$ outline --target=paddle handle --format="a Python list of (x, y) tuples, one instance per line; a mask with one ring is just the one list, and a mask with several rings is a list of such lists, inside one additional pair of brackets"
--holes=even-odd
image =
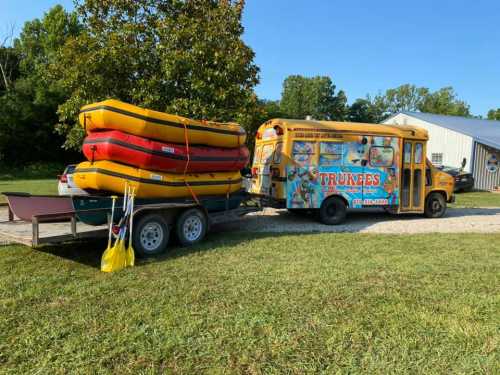
[(114, 213), (116, 198), (117, 200), (117, 196), (111, 196), (112, 202), (112, 208), (110, 221), (109, 225), (108, 242), (108, 249), (111, 245), (112, 230), (113, 224)]

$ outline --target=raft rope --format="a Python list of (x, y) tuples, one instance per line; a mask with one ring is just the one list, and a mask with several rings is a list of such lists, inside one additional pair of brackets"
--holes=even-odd
[(186, 176), (188, 168), (190, 161), (190, 151), (189, 146), (188, 131), (186, 121), (185, 119), (181, 119), (184, 126), (184, 131), (186, 150), (187, 157), (187, 161), (185, 165), (183, 176), (185, 184), (192, 197), (197, 204), (200, 205), (200, 202), (194, 191), (192, 189), (187, 180)]

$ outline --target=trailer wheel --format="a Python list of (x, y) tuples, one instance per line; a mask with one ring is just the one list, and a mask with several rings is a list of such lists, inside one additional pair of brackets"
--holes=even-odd
[(189, 246), (201, 241), (206, 235), (208, 227), (208, 222), (204, 212), (196, 208), (192, 208), (181, 213), (177, 219), (176, 226), (176, 232), (179, 242), (184, 246)]
[(139, 219), (137, 225), (134, 224), (133, 237), (133, 247), (138, 256), (141, 257), (156, 256), (166, 251), (170, 236), (168, 224), (163, 216), (158, 214), (145, 214)]
[(322, 223), (328, 225), (336, 225), (340, 224), (345, 221), (346, 217), (347, 208), (345, 202), (341, 198), (337, 197), (331, 197), (324, 201), (323, 202), (319, 210), (319, 218)]
[(424, 215), (429, 218), (438, 218), (443, 217), (446, 211), (446, 203), (445, 199), (442, 194), (437, 192), (432, 192), (434, 193), (430, 193), (426, 200), (425, 204)]

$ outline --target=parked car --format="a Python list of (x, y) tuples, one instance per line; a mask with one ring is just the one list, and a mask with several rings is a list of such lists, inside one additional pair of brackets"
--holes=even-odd
[(454, 177), (455, 181), (455, 186), (454, 191), (456, 192), (465, 191), (469, 191), (473, 189), (474, 185), (474, 179), (471, 173), (464, 172), (462, 169), (454, 167), (446, 166), (442, 166), (438, 168)]
[(85, 191), (77, 187), (73, 179), (73, 174), (77, 165), (68, 165), (65, 169), (62, 174), (58, 176), (58, 195), (88, 195)]

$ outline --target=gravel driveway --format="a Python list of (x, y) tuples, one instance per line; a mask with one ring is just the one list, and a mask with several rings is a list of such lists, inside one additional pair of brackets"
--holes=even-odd
[(288, 232), (347, 232), (399, 234), (406, 233), (500, 233), (500, 208), (449, 208), (444, 218), (437, 219), (428, 219), (418, 215), (391, 215), (384, 212), (373, 210), (368, 210), (353, 212), (349, 212), (346, 222), (342, 225), (329, 226), (318, 223), (313, 216), (293, 214), (285, 211), (267, 208), (263, 211), (247, 215), (238, 221), (219, 225), (214, 227), (214, 231), (234, 231), (279, 233)]

